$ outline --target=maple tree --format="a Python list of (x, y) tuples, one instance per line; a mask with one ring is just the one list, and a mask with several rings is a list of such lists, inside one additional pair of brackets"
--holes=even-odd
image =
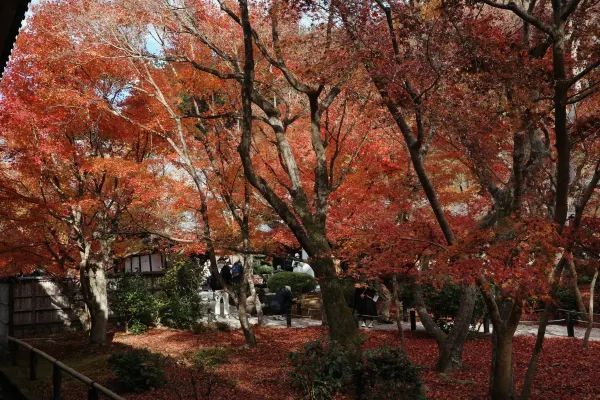
[[(3, 266), (8, 270), (24, 252), (23, 265), (50, 263), (58, 270), (79, 264), (83, 283), (102, 280), (102, 272), (135, 231), (153, 232), (177, 242), (189, 253), (206, 253), (212, 274), (219, 277), (216, 256), (233, 250), (245, 255), (245, 277), (239, 291), (229, 288), (238, 306), (246, 341), (255, 345), (255, 336), (245, 313), (246, 283), (255, 302), (250, 254), (275, 248), (277, 239), (306, 250), (319, 280), (331, 338), (357, 349), (357, 330), (343, 296), (342, 279), (334, 264), (341, 259), (350, 275), (409, 279), (422, 323), (438, 343), (438, 371), (460, 368), (477, 289), (481, 292), (493, 324), (490, 396), (496, 399), (515, 398), (513, 336), (528, 303), (541, 300), (545, 307), (520, 397), (529, 399), (557, 287), (570, 274), (581, 312), (592, 322), (593, 295), (587, 308), (577, 287), (577, 273), (597, 274), (600, 171), (598, 121), (600, 54), (594, 33), (598, 31), (597, 2), (477, 2), (325, 1), (166, 0), (97, 2), (72, 0), (45, 6), (26, 33), (3, 84), (2, 105), (8, 112), (2, 123), (6, 167), (0, 179), (2, 199), (10, 205), (2, 210)], [(450, 279), (462, 287), (461, 303), (452, 332), (444, 333), (431, 318), (421, 295), (422, 283), (437, 285)], [(44, 64), (45, 48), (61, 49)], [(273, 229), (269, 234), (259, 231), (263, 224)]]
[[(22, 34), (10, 68), (3, 80), (3, 108), (9, 112), (3, 115), (2, 124), (6, 164), (3, 170), (5, 193), (11, 196), (15, 216), (8, 227), (18, 235), (5, 245), (13, 253), (23, 244), (35, 249), (35, 259), (14, 257), (11, 261), (22, 268), (35, 263), (57, 274), (67, 274), (76, 271), (85, 304), (90, 315), (90, 341), (103, 345), (106, 341), (108, 310), (106, 286), (106, 272), (112, 269), (116, 255), (113, 249), (114, 244), (130, 234), (138, 210), (149, 211), (146, 203), (160, 200), (161, 192), (148, 190), (159, 183), (156, 164), (147, 158), (151, 148), (147, 135), (120, 124), (101, 104), (102, 99), (118, 100), (122, 86), (117, 74), (108, 64), (89, 59), (70, 63), (69, 42), (57, 35), (43, 37), (43, 32), (55, 23), (53, 17), (60, 11), (60, 6), (34, 18), (30, 29)], [(65, 53), (49, 58), (33, 48), (44, 48), (40, 43), (64, 49)]]

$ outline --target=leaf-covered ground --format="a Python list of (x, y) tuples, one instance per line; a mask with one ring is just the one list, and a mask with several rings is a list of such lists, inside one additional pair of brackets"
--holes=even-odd
[[(264, 399), (296, 399), (301, 397), (291, 389), (287, 377), (289, 370), (288, 353), (301, 347), (303, 343), (326, 336), (325, 331), (318, 328), (290, 329), (264, 328), (256, 330), (259, 343), (258, 348), (250, 349), (244, 347), (244, 340), (240, 331), (193, 334), (189, 332), (160, 328), (141, 335), (117, 334), (112, 345), (106, 350), (95, 349), (95, 360), (101, 360), (97, 353), (122, 351), (128, 348), (145, 348), (168, 355), (173, 361), (167, 371), (169, 382), (166, 387), (139, 394), (127, 394), (125, 398), (133, 400), (155, 400), (196, 399), (191, 394), (195, 385), (199, 399), (204, 399), (210, 387), (210, 400), (231, 399), (255, 400)], [(582, 349), (580, 340), (547, 338), (533, 394), (533, 399), (600, 399), (600, 387), (597, 382), (600, 377), (600, 343), (593, 341), (587, 351)], [(412, 360), (423, 368), (422, 375), (429, 399), (486, 399), (490, 358), (490, 342), (488, 338), (469, 340), (465, 347), (465, 365), (462, 371), (447, 375), (440, 375), (433, 370), (437, 353), (435, 342), (428, 338), (407, 334), (405, 340), (405, 346)], [(200, 348), (216, 346), (225, 347), (232, 349), (227, 362), (217, 367), (214, 373), (193, 373), (186, 362), (192, 353)], [(516, 337), (514, 347), (516, 358), (516, 385), (520, 387), (534, 339), (533, 337)], [(68, 360), (81, 354), (82, 341), (74, 339), (61, 345), (57, 343), (45, 349)], [(366, 347), (398, 344), (396, 332), (368, 331), (365, 343)], [(106, 363), (91, 367), (83, 372), (110, 386), (114, 384), (106, 370)]]

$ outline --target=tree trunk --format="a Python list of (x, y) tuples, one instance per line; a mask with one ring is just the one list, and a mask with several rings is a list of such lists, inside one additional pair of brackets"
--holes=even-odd
[(86, 268), (81, 268), (80, 271), (81, 284), (85, 302), (89, 312), (91, 325), (89, 334), (90, 342), (96, 344), (104, 345), (106, 342), (108, 318), (108, 304), (106, 282), (105, 271), (103, 266), (94, 265)]
[(511, 400), (515, 398), (514, 393), (513, 368), (512, 365), (512, 341), (513, 337), (512, 333), (503, 328), (494, 326), (494, 331), (492, 336), (493, 340), (492, 371), (490, 385), (490, 398), (493, 400)]
[(259, 326), (263, 324), (263, 316), (262, 305), (259, 297), (256, 290), (253, 279), (253, 265), (251, 256), (248, 265), (249, 265), (250, 273), (248, 280), (250, 295), (253, 301), (257, 316), (257, 321)]
[(436, 368), (440, 372), (448, 372), (452, 370), (459, 369), (462, 365), (462, 354), (465, 340), (466, 340), (471, 319), (475, 303), (476, 290), (472, 287), (464, 287), (459, 306), (459, 310), (455, 319), (455, 326), (452, 332), (448, 335), (444, 333), (429, 314), (426, 309), (425, 303), (420, 286), (415, 283), (413, 287), (415, 295), (415, 307), (422, 323), (428, 333), (435, 338), (438, 348), (439, 355)]
[(578, 285), (578, 276), (572, 254), (569, 254), (567, 258), (567, 263), (571, 277), (571, 283), (575, 296), (577, 308), (580, 314), (584, 316), (588, 314), (583, 299), (581, 292)]
[(566, 81), (565, 41), (564, 24), (561, 20), (560, 16), (563, 11), (562, 2), (552, 2), (556, 35), (553, 41), (553, 67), (554, 89), (554, 118), (557, 158), (556, 171), (556, 187), (554, 220), (562, 228), (565, 224), (568, 211), (568, 203), (570, 179), (570, 157), (571, 143), (567, 126), (567, 101), (569, 85)]
[(342, 285), (340, 280), (336, 275), (334, 263), (332, 257), (317, 258), (311, 258), (311, 263), (316, 273), (321, 290), (323, 308), (326, 315), (331, 340), (335, 341), (347, 348), (358, 351), (359, 347), (359, 336), (357, 327), (350, 308), (346, 303)]
[[(555, 307), (551, 300), (546, 303), (539, 323), (537, 336), (535, 345), (530, 359), (521, 394), (521, 400), (528, 400), (530, 397), (534, 379), (537, 368), (537, 363), (542, 350), (548, 321), (550, 315), (553, 311)], [(551, 292), (553, 299), (559, 286), (559, 284), (561, 275), (566, 261), (563, 256), (554, 268), (551, 279)]]
[(594, 303), (595, 287), (599, 272), (598, 267), (595, 271), (593, 278), (591, 282), (590, 290), (589, 311), (589, 315), (588, 326), (587, 326), (583, 342), (583, 347), (586, 348), (588, 347), (589, 339), (593, 326), (594, 318)]
[(404, 346), (404, 334), (402, 325), (403, 311), (404, 311), (403, 302), (401, 301), (401, 297), (400, 288), (398, 282), (397, 276), (395, 273), (392, 278), (393, 292), (393, 296), (396, 307), (396, 322), (399, 334), (400, 341), (403, 348)]
[(256, 338), (253, 331), (251, 324), (249, 323), (247, 311), (246, 312), (247, 287), (249, 272), (251, 272), (251, 268), (249, 267), (244, 269), (244, 276), (242, 281), (239, 287), (239, 301), (237, 305), (238, 307), (238, 314), (241, 327), (245, 337), (246, 343), (249, 347), (256, 347)]
[(468, 286), (463, 288), (458, 311), (454, 321), (454, 325), (444, 344), (439, 356), (437, 367), (438, 372), (447, 372), (462, 368), (462, 356), (465, 342), (467, 338), (475, 304), (476, 298), (476, 288), (472, 286)]

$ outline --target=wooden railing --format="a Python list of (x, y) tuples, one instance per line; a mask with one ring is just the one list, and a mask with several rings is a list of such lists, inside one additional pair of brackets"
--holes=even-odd
[(29, 376), (30, 380), (37, 380), (38, 364), (39, 358), (45, 359), (52, 364), (52, 400), (61, 400), (61, 386), (63, 373), (67, 374), (86, 385), (87, 389), (87, 400), (99, 400), (100, 393), (105, 397), (112, 400), (126, 400), (120, 396), (86, 376), (71, 368), (53, 357), (23, 341), (8, 335), (9, 348), (13, 365), (17, 365), (17, 353), (19, 346), (27, 349), (29, 353)]

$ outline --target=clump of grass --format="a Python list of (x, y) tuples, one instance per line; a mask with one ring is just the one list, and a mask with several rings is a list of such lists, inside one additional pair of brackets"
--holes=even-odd
[(201, 369), (214, 369), (220, 365), (228, 362), (231, 349), (226, 348), (222, 347), (209, 347), (198, 350), (194, 353), (192, 361), (195, 367)]

